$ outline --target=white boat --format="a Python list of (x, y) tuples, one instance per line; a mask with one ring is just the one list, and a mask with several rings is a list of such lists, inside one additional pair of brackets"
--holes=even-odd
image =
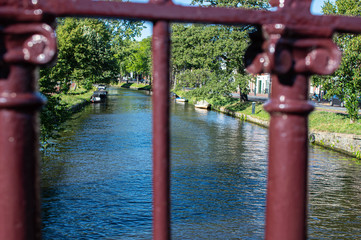
[(94, 103), (102, 102), (102, 100), (100, 96), (95, 96), (93, 95), (90, 100), (93, 104)]
[(93, 103), (96, 103), (105, 101), (105, 100), (107, 97), (107, 91), (102, 90), (100, 91), (95, 91), (91, 97), (90, 101)]
[(176, 98), (176, 100), (175, 98), (176, 102), (188, 102), (188, 100), (184, 98)]
[(196, 108), (207, 109), (209, 109), (211, 107), (211, 103), (210, 105), (207, 101), (203, 100), (202, 101), (198, 101), (195, 105)]

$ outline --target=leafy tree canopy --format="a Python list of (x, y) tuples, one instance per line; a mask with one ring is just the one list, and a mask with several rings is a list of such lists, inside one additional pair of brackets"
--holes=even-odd
[[(249, 31), (254, 31), (254, 28), (250, 26), (229, 26), (213, 25), (191, 24), (172, 24), (172, 72), (176, 80), (175, 85), (180, 86), (186, 86), (195, 81), (194, 79), (199, 77), (199, 72), (194, 70), (201, 70), (213, 72), (219, 76), (217, 81), (224, 81), (228, 83), (223, 85), (229, 87), (228, 91), (234, 91), (236, 85), (240, 90), (242, 95), (246, 97), (249, 91), (248, 85), (251, 78), (246, 73), (243, 59), (246, 50), (250, 42), (248, 35)], [(193, 4), (209, 6), (228, 7), (241, 7), (257, 9), (265, 9), (269, 6), (268, 1), (218, 0), (193, 0)], [(198, 83), (193, 83), (200, 86), (199, 82), (205, 82), (197, 79)], [(208, 81), (204, 81), (207, 83), (200, 85), (205, 88)], [(195, 77), (191, 77), (192, 73)], [(183, 76), (187, 76), (186, 80)], [(234, 84), (227, 84), (233, 82)]]
[[(361, 35), (345, 34), (335, 34), (334, 40), (339, 47), (343, 52), (343, 58), (339, 69), (331, 76), (314, 78), (316, 84), (322, 85), (324, 89), (328, 92), (327, 97), (336, 95), (345, 100), (347, 110), (352, 122), (358, 118), (358, 103), (361, 92), (361, 77), (360, 73), (361, 65)], [(325, 3), (322, 9), (325, 14), (327, 14), (357, 16), (361, 16), (361, 5), (359, 0), (336, 0), (335, 3), (328, 1)]]

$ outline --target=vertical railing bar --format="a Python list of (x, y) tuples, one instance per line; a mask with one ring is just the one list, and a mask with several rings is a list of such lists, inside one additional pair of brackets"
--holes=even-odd
[[(0, 96), (2, 100), (0, 103), (0, 197), (0, 239), (13, 240), (23, 239), (40, 240), (41, 236), (40, 205), (40, 189), (39, 178), (38, 129), (37, 112), (44, 101), (34, 93), (32, 87), (27, 88), (23, 86), (33, 86), (35, 79), (35, 75), (32, 66), (21, 66), (13, 66), (8, 81), (0, 86)], [(3, 89), (10, 89), (10, 94)]]
[(272, 74), (272, 99), (264, 106), (271, 115), (269, 131), (269, 160), (267, 190), (267, 201), (266, 216), (265, 239), (270, 240), (302, 240), (307, 239), (307, 189), (308, 167), (308, 129), (307, 131), (308, 114), (312, 111), (313, 106), (307, 102), (308, 82), (308, 77), (301, 74), (293, 76), (295, 83), (291, 86), (284, 86), (277, 75)]
[[(158, 240), (165, 240), (170, 239), (170, 146), (169, 148), (170, 138), (169, 101), (169, 76), (170, 48), (169, 23), (165, 21), (156, 21), (153, 26), (152, 54), (153, 60), (153, 94), (152, 98), (153, 102), (153, 239)], [(159, 3), (164, 1), (153, 0), (152, 3)]]

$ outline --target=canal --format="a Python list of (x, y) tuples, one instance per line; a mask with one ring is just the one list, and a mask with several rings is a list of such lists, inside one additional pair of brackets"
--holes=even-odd
[[(61, 137), (54, 141), (55, 145), (42, 154), (41, 174), (43, 239), (152, 239), (152, 201), (151, 174), (152, 168), (151, 97), (141, 92), (122, 89), (109, 89), (110, 95), (106, 103), (89, 105), (65, 124)], [(267, 172), (267, 129), (212, 111), (197, 110), (190, 104), (171, 103), (171, 163), (172, 235), (172, 239), (263, 239)], [(356, 160), (334, 152), (310, 145), (309, 216), (309, 239), (361, 239), (361, 165)]]

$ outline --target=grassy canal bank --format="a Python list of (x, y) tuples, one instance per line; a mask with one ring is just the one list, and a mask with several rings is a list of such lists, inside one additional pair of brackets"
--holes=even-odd
[(84, 102), (89, 102), (94, 90), (90, 90), (88, 91), (82, 88), (78, 88), (78, 89), (74, 91), (70, 91), (66, 93), (59, 93), (54, 95), (58, 97), (62, 100), (59, 101), (67, 107), (65, 108), (72, 109), (77, 106), (86, 103)]
[(133, 89), (138, 90), (151, 90), (152, 86), (147, 84), (139, 83), (140, 84), (134, 83), (120, 83), (122, 84), (112, 85), (112, 86), (116, 87), (120, 87)]
[[(361, 118), (353, 123), (351, 123), (347, 114), (343, 113), (330, 112), (321, 110), (314, 110), (309, 117), (309, 137), (311, 143), (336, 151), (361, 159)], [(268, 127), (270, 118), (268, 113), (263, 108), (263, 103), (256, 103), (255, 114), (252, 114), (252, 102), (241, 102), (237, 99), (229, 99), (216, 102), (208, 99), (205, 99), (212, 104), (212, 109), (250, 122), (255, 123), (264, 127)], [(180, 96), (186, 96), (190, 103), (194, 103), (200, 100), (182, 91), (177, 91), (176, 94)]]

